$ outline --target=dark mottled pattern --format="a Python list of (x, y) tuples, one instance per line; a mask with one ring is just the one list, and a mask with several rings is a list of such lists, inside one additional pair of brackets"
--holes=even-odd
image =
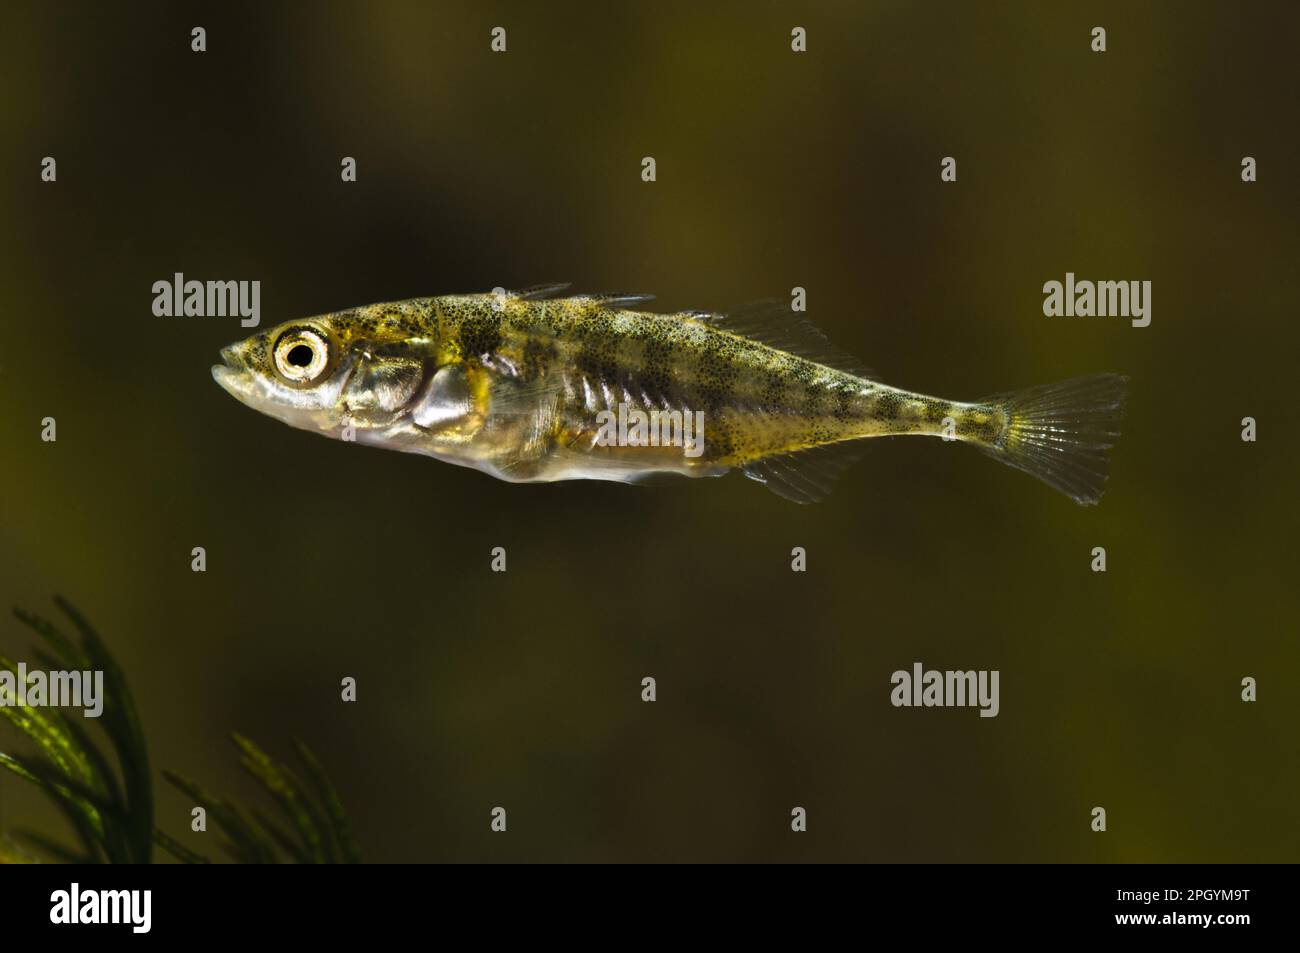
[(498, 371), (513, 368), (524, 381), (563, 383), (563, 398), (555, 416), (553, 441), (566, 446), (581, 446), (596, 426), (596, 412), (627, 398), (641, 409), (704, 410), (707, 450), (700, 464), (738, 465), (765, 456), (863, 436), (915, 433), (942, 434), (944, 418), (953, 418), (957, 438), (995, 444), (1006, 423), (997, 409), (960, 404), (894, 389), (728, 332), (725, 319), (694, 313), (667, 315), (610, 309), (605, 303), (586, 297), (538, 301), (488, 294), (422, 299), (360, 308), (334, 316), (333, 326), (344, 347), (361, 340), (385, 342), (446, 362), (484, 363)]
[(490, 313), (468, 314), (459, 322), (456, 328), (457, 337), (462, 353), (467, 357), (481, 357), (493, 354), (499, 349), (502, 339), (499, 323), (496, 316)]

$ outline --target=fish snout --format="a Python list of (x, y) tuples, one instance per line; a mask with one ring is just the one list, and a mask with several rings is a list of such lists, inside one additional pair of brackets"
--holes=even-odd
[(223, 363), (212, 366), (211, 371), (212, 377), (221, 387), (234, 396), (239, 397), (241, 389), (239, 385), (245, 375), (247, 368), (243, 350), (237, 344), (232, 344), (221, 349), (220, 354)]
[(242, 370), (245, 366), (242, 353), (238, 347), (232, 344), (221, 349), (220, 355), (226, 367), (235, 370)]

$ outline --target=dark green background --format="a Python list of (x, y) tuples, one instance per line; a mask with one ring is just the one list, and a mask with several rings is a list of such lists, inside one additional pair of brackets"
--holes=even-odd
[[(283, 754), (301, 736), (335, 774), (367, 860), (1274, 860), (1298, 860), (1295, 540), (1298, 144), (1295, 4), (484, 4), (5, 4), (0, 39), (3, 162), (0, 601), (48, 612), (54, 590), (73, 598), (110, 639), (136, 691), (155, 760), (218, 790), (250, 795), (223, 736), (236, 728)], [(373, 301), (569, 279), (579, 291), (654, 291), (663, 309), (720, 308), (806, 286), (811, 318), (893, 384), (958, 399), (1104, 370), (1132, 376), (1131, 407), (1103, 505), (1086, 509), (975, 452), (934, 441), (879, 441), (824, 504), (798, 508), (739, 477), (650, 489), (591, 483), (518, 487), (424, 458), (325, 441), (242, 408), (209, 379), (218, 347), (246, 334), (234, 318), (154, 318), (150, 285), (179, 271), (198, 279), (261, 279), (263, 325)], [(891, 708), (889, 674), (918, 660), (933, 668), (1000, 669), (1002, 714)], [(1082, 278), (1152, 280), (1153, 323), (1043, 317), (1041, 284), (1069, 271)], [(56, 826), (55, 817), (16, 778), (0, 778), (0, 827)], [(183, 797), (163, 789), (158, 823), (200, 849)], [(21, 657), (29, 636), (13, 621), (0, 625), (0, 645)], [(492, 806), (508, 807), (509, 833), (488, 831)], [(508, 548), (509, 573), (488, 571), (491, 547)], [(809, 809), (809, 832), (789, 832), (791, 806)], [(339, 182), (343, 155), (358, 158), (359, 183)], [(359, 679), (359, 702), (339, 702), (342, 676)], [(509, 53), (488, 51), (494, 25), (508, 28)], [(39, 182), (42, 156), (58, 158), (58, 183)], [(789, 51), (793, 25), (807, 27), (809, 53)], [(958, 183), (938, 181), (944, 155), (958, 158)], [(189, 52), (193, 25), (207, 27), (208, 53)], [(1260, 680), (1257, 704), (1238, 700), (1245, 675)], [(1240, 182), (1242, 156), (1258, 158), (1259, 182)], [(642, 676), (658, 678), (659, 701), (639, 701)], [(794, 545), (810, 552), (806, 575), (788, 569)], [(1107, 27), (1109, 51), (1090, 52), (1092, 26)], [(1089, 831), (1092, 806), (1108, 809), (1109, 831)], [(58, 418), (58, 443), (38, 440), (45, 415)], [(1259, 419), (1258, 443), (1238, 438), (1245, 415)], [(208, 548), (207, 574), (189, 571), (195, 545)], [(1110, 553), (1106, 575), (1088, 569), (1096, 545)], [(658, 182), (640, 181), (643, 155), (657, 157)]]

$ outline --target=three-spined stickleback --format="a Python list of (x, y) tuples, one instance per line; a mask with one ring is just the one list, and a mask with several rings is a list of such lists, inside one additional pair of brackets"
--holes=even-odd
[(819, 500), (868, 437), (923, 434), (973, 444), (994, 458), (1031, 474), (1082, 504), (1095, 504), (1101, 497), (1124, 403), (1127, 378), (1105, 373), (962, 403), (884, 385), (835, 349), (787, 305), (752, 306), (728, 315), (697, 312), (661, 314), (635, 310), (651, 299), (635, 295), (559, 296), (565, 285), (516, 292), (445, 296), (371, 305), (285, 323), (226, 348), (212, 376), (244, 404), (296, 427), (355, 442), (432, 456), (515, 482), (597, 479), (636, 483), (661, 474), (716, 477), (734, 468), (798, 503)]

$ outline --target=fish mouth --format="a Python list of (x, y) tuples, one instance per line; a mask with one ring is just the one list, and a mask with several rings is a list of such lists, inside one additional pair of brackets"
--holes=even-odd
[(228, 346), (221, 349), (220, 353), (223, 363), (211, 366), (211, 374), (216, 383), (233, 396), (239, 396), (236, 387), (236, 382), (240, 379), (243, 369), (242, 364), (233, 346)]

